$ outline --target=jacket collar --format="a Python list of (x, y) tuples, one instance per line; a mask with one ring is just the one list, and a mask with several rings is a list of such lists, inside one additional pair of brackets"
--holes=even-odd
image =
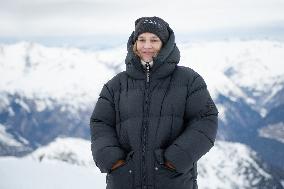
[[(153, 62), (154, 62), (153, 66), (150, 71), (150, 77), (153, 78), (157, 78), (157, 79), (165, 77), (171, 74), (172, 73), (179, 62), (180, 58), (180, 53), (176, 45), (175, 40), (174, 32), (170, 29), (170, 36), (168, 42), (164, 45), (163, 46), (157, 57), (153, 58)], [(133, 39), (134, 31), (129, 38), (127, 45), (127, 48), (128, 52), (125, 60), (126, 68), (126, 72), (129, 76), (134, 78), (137, 79), (144, 79), (146, 78), (145, 73), (145, 71), (139, 57), (133, 52)]]

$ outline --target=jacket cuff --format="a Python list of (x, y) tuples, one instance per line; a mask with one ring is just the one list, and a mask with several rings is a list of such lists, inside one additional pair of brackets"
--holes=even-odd
[(177, 172), (184, 173), (185, 173), (191, 169), (193, 168), (193, 164), (194, 162), (190, 156), (176, 144), (172, 144), (165, 150), (165, 154), (164, 155), (166, 160), (170, 161), (175, 167)]
[(116, 161), (120, 159), (125, 159), (125, 153), (121, 148), (117, 147), (105, 147), (107, 148), (97, 154), (96, 165), (97, 165), (101, 172), (102, 173), (109, 173), (111, 170), (111, 168)]

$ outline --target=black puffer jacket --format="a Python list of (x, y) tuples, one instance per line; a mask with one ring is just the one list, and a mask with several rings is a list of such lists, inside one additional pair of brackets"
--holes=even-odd
[[(203, 78), (190, 68), (178, 66), (180, 55), (175, 42), (174, 34), (171, 29), (169, 41), (165, 44), (156, 58), (149, 74), (145, 71), (138, 57), (132, 51), (132, 33), (128, 42), (128, 52), (126, 60), (126, 71), (119, 73), (104, 85), (90, 120), (91, 136), (91, 148), (94, 160), (102, 173), (107, 173), (107, 189), (188, 189), (197, 188), (196, 180), (197, 174), (196, 163), (214, 144), (218, 124), (217, 119), (218, 111), (210, 96)], [(111, 167), (118, 159), (126, 159), (126, 164), (112, 171)], [(171, 170), (164, 165), (165, 160), (171, 161), (177, 170)], [(147, 74), (149, 77), (147, 82)]]

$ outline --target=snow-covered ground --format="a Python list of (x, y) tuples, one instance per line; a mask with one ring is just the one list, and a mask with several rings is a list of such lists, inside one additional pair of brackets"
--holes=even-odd
[(46, 146), (40, 148), (28, 155), (22, 158), (10, 157), (0, 157), (0, 173), (1, 177), (0, 188), (7, 189), (35, 189), (33, 188), (42, 189), (76, 189), (81, 188), (88, 189), (104, 189), (106, 185), (105, 174), (100, 173), (99, 169), (95, 165), (92, 159), (89, 141), (77, 138), (58, 138)]
[(28, 157), (39, 162), (43, 162), (52, 160), (53, 161), (66, 162), (70, 164), (73, 164), (87, 167), (91, 167), (95, 166), (95, 164), (92, 158), (91, 151), (91, 145), (89, 141), (78, 138), (56, 138), (55, 140), (48, 145), (40, 148), (31, 153)]
[(51, 161), (42, 163), (29, 158), (2, 157), (0, 159), (0, 173), (1, 177), (0, 188), (3, 189), (76, 189), (80, 188), (89, 189), (105, 189), (105, 175), (99, 173), (98, 169), (94, 167), (84, 167), (75, 165), (71, 165), (67, 163), (63, 162)]
[[(72, 138), (57, 138), (55, 141), (46, 146), (40, 148), (34, 152), (22, 158), (8, 157), (0, 157), (0, 173), (1, 177), (0, 188), (11, 189), (28, 189), (32, 188), (43, 189), (53, 189), (57, 188), (64, 189), (87, 188), (105, 189), (105, 174), (100, 173), (99, 169), (93, 164), (90, 148), (90, 142), (82, 139)], [(198, 165), (198, 182), (201, 189), (209, 189), (248, 188), (253, 188), (262, 180), (267, 181), (271, 181), (271, 175), (262, 168), (258, 163), (256, 154), (249, 148), (242, 144), (218, 141), (211, 151), (202, 158)]]

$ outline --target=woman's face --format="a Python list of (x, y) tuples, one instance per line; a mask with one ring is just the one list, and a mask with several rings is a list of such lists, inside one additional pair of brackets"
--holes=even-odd
[(147, 62), (151, 62), (153, 59), (153, 57), (156, 57), (160, 50), (162, 46), (162, 42), (157, 35), (156, 35), (152, 33), (143, 33), (139, 35), (136, 43), (137, 47), (136, 45), (138, 55), (143, 61)]

